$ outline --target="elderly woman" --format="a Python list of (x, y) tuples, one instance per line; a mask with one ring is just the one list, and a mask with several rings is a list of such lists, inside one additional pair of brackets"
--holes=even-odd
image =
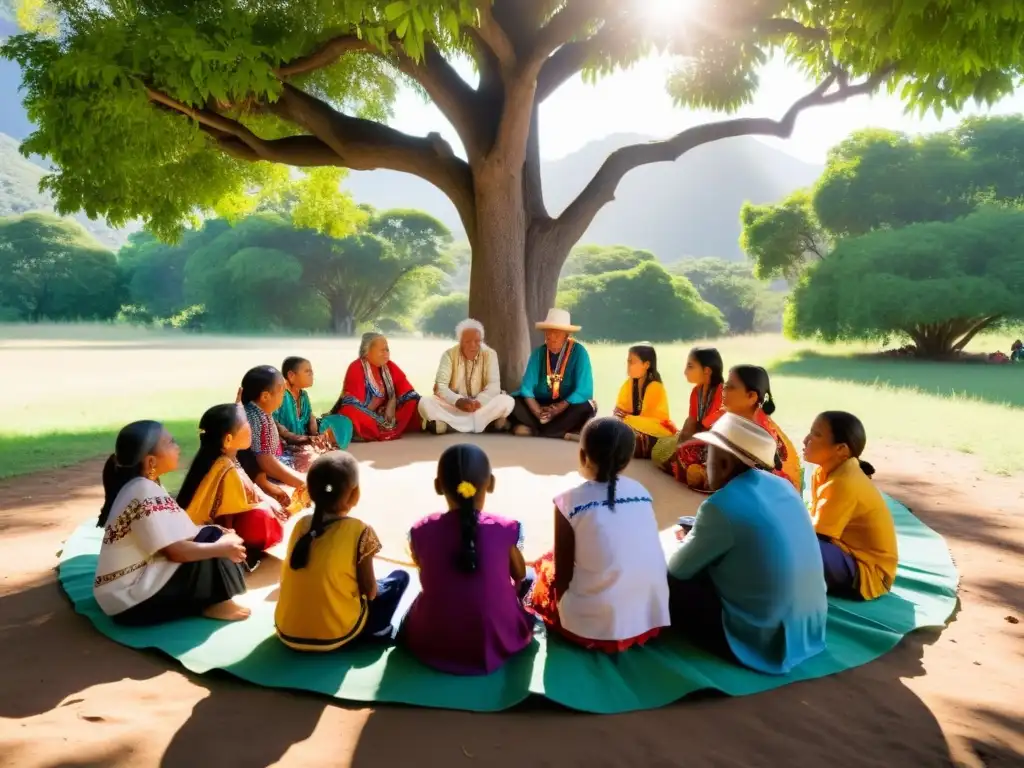
[(443, 434), (450, 428), (461, 433), (482, 433), (492, 425), (501, 432), (507, 425), (507, 418), (515, 405), (512, 397), (502, 392), (497, 354), (484, 343), (484, 326), (476, 320), (466, 319), (456, 327), (455, 333), (459, 343), (442, 354), (435, 379), (434, 396), (422, 398), (419, 403), (419, 412), (429, 429), (437, 434)]
[(569, 312), (551, 308), (546, 319), (536, 324), (536, 329), (544, 331), (545, 343), (532, 351), (519, 391), (515, 396), (515, 406), (510, 419), (514, 426), (514, 434), (521, 436), (538, 436), (577, 440), (584, 424), (596, 415), (596, 405), (593, 400), (593, 376), (590, 359), (586, 348), (571, 336), (580, 326), (571, 325)]
[(347, 370), (341, 395), (321, 425), (322, 430), (330, 429), (334, 415), (346, 416), (351, 422), (354, 440), (364, 442), (395, 440), (408, 431), (418, 431), (421, 427), (416, 406), (420, 398), (401, 369), (391, 361), (388, 341), (383, 334), (371, 332), (363, 335), (359, 350), (359, 358), (351, 363)]

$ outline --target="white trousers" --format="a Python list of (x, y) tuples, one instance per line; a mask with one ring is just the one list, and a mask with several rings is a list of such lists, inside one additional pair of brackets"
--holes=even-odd
[(513, 398), (506, 394), (499, 394), (485, 404), (478, 410), (472, 413), (464, 412), (435, 396), (422, 397), (419, 402), (419, 413), (426, 422), (443, 422), (455, 431), (463, 433), (483, 433), (490, 424), (499, 419), (509, 417), (515, 405)]

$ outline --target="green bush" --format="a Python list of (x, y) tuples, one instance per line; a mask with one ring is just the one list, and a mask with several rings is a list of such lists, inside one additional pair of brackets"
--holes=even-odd
[(167, 325), (175, 329), (193, 332), (202, 332), (206, 327), (208, 319), (206, 308), (202, 305), (193, 305), (186, 308), (167, 320)]
[(459, 293), (432, 299), (426, 303), (420, 319), (420, 328), (424, 334), (439, 337), (451, 337), (457, 324), (468, 316), (468, 295)]

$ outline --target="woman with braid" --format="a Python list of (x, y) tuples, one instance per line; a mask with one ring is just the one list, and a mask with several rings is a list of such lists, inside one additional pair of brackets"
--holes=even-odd
[(443, 672), (460, 675), (486, 675), (494, 671), (531, 642), (534, 621), (522, 606), (520, 597), (529, 587), (522, 551), (522, 528), (519, 522), (482, 511), (487, 494), (494, 491), (495, 482), (487, 455), (476, 445), (462, 444), (447, 448), (440, 456), (434, 490), (445, 498), (448, 511), (429, 516), (415, 523), (409, 534), (410, 553), (419, 568), (422, 587), (401, 627), (400, 637), (411, 653), (426, 665)]
[(312, 465), (307, 476), (307, 487), (315, 508), (313, 514), (297, 522), (288, 546), (288, 555), (282, 569), (279, 598), (275, 614), (275, 624), (278, 636), (283, 643), (294, 650), (320, 652), (332, 651), (361, 638), (388, 641), (393, 635), (391, 621), (410, 580), (409, 573), (397, 570), (381, 581), (375, 578), (373, 559), (382, 547), (373, 528), (349, 514), (360, 500), (358, 462), (347, 452), (335, 451), (318, 458)]
[(587, 423), (581, 436), (580, 473), (587, 481), (555, 498), (555, 551), (535, 564), (537, 576), (530, 603), (533, 610), (552, 631), (581, 646), (613, 654), (644, 643), (670, 624), (667, 570), (650, 493), (639, 483), (621, 475), (635, 453), (634, 430), (616, 418), (601, 418)]

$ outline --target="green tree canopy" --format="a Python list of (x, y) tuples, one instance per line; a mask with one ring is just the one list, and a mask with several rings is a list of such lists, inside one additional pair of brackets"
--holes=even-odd
[(468, 296), (464, 294), (451, 294), (443, 297), (435, 297), (427, 302), (423, 308), (419, 325), (424, 334), (431, 336), (443, 338), (452, 338), (457, 324), (468, 317)]
[(573, 249), (563, 267), (561, 275), (563, 278), (578, 275), (599, 275), (609, 272), (631, 269), (645, 262), (657, 262), (655, 255), (649, 251), (621, 246), (582, 245)]
[(632, 269), (598, 275), (582, 275), (564, 280), (558, 303), (571, 312), (575, 322), (583, 327), (580, 336), (589, 339), (626, 342), (644, 339), (654, 342), (666, 342), (702, 338), (718, 335), (724, 330), (725, 324), (719, 311), (701, 298), (695, 287), (685, 277), (674, 277), (656, 262), (645, 262)]
[(910, 339), (922, 357), (943, 357), (959, 351), (979, 332), (1000, 322), (1024, 320), (1024, 211), (986, 208), (957, 221), (914, 224), (900, 229), (882, 230), (840, 241), (831, 257), (809, 268), (794, 291), (787, 315), (786, 331), (797, 337), (818, 336), (828, 341)]
[(108, 320), (116, 316), (124, 297), (123, 278), (114, 254), (103, 247), (76, 222), (44, 213), (29, 213), (24, 215), (0, 218), (0, 307), (6, 307), (5, 316), (36, 322), (43, 320)]
[(778, 205), (745, 205), (741, 213), (741, 246), (753, 260), (758, 278), (796, 278), (807, 263), (825, 258), (838, 239), (930, 221), (952, 221), (967, 214), (988, 200), (1016, 200), (1024, 197), (1024, 153), (1017, 148), (1024, 145), (1024, 117), (968, 118), (952, 130), (918, 137), (883, 129), (859, 130), (830, 150), (823, 174), (812, 189), (798, 191)]
[(698, 291), (704, 300), (718, 309), (724, 317), (730, 333), (735, 334), (753, 333), (773, 324), (766, 315), (777, 312), (775, 324), (781, 316), (781, 304), (763, 283), (754, 278), (750, 265), (711, 258), (682, 261), (672, 266), (671, 271), (688, 279)]
[[(198, 213), (236, 208), (245, 192), (276, 187), (280, 165), (308, 169), (388, 169), (414, 174), (434, 184), (454, 202), (474, 250), (471, 311), (487, 324), (509, 386), (516, 384), (530, 346), (527, 320), (550, 307), (565, 258), (629, 171), (649, 163), (673, 161), (700, 144), (740, 135), (790, 136), (800, 112), (885, 88), (917, 111), (958, 109), (973, 100), (987, 104), (1014, 90), (1024, 59), (1024, 4), (1010, 0), (908, 0), (779, 0), (749, 4), (696, 0), (673, 22), (653, 20), (644, 3), (595, 0), (285, 0), (273, 3), (203, 0), (123, 2), (116, 0), (28, 0), (38, 31), (13, 37), (0, 50), (23, 67), (27, 112), (38, 128), (22, 147), (56, 164), (46, 181), (62, 213), (80, 209), (118, 225), (140, 216), (156, 233), (173, 234)], [(730, 112), (753, 101), (767, 59), (783, 55), (815, 82), (805, 95), (773, 116), (732, 118), (689, 128), (666, 140), (627, 146), (611, 154), (574, 200), (555, 216), (546, 208), (539, 171), (538, 105), (578, 73), (592, 79), (633, 63), (655, 51), (680, 61), (666, 86), (678, 105)], [(413, 136), (385, 125), (400, 80), (418, 86), (448, 119), (462, 143), (464, 157), (436, 134)], [(461, 55), (471, 59), (480, 78), (470, 84), (452, 64)]]

